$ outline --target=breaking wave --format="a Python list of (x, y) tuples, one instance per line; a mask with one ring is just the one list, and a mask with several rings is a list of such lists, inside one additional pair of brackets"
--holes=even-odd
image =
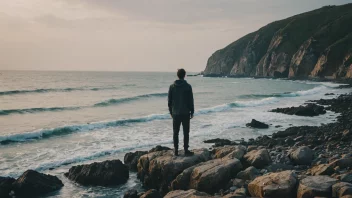
[(109, 99), (109, 100), (94, 104), (94, 106), (107, 106), (117, 104), (133, 101), (145, 98), (154, 97), (167, 97), (168, 94), (166, 93), (151, 93), (153, 94), (148, 94), (140, 95), (132, 97), (121, 98), (117, 99)]
[(50, 107), (48, 108), (37, 108), (19, 109), (14, 109), (4, 110), (0, 110), (0, 115), (20, 114), (29, 113), (47, 112), (48, 111), (57, 111), (72, 110), (76, 110), (82, 108), (80, 107)]

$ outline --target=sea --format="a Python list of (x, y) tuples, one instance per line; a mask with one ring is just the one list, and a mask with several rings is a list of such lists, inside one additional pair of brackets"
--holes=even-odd
[[(62, 176), (71, 166), (113, 159), (123, 160), (125, 153), (140, 150), (148, 150), (158, 145), (172, 147), (172, 120), (168, 112), (167, 101), (167, 93), (170, 85), (176, 78), (176, 73), (146, 72), (89, 72), (25, 71), (0, 71), (0, 176), (18, 177), (25, 171), (29, 169), (58, 176), (65, 185), (61, 190), (47, 195), (47, 197), (121, 197), (126, 190), (133, 188), (143, 191), (142, 186), (134, 172), (130, 172), (130, 178), (126, 184), (113, 187), (83, 187)], [(263, 135), (268, 135), (291, 126), (316, 126), (333, 122), (338, 115), (329, 111), (324, 115), (313, 117), (302, 117), (269, 112), (273, 108), (303, 105), (308, 100), (335, 97), (339, 94), (351, 92), (351, 89), (335, 89), (340, 85), (327, 82), (296, 81), (273, 79), (233, 78), (211, 78), (199, 76), (185, 78), (193, 87), (195, 106), (195, 117), (191, 120), (190, 149), (212, 147), (202, 141), (215, 138), (224, 138), (236, 141), (245, 140)], [(254, 119), (270, 124), (269, 129), (254, 129), (244, 126)], [(182, 148), (182, 132), (180, 132), (180, 148)], [(327, 96), (327, 92), (337, 94)]]

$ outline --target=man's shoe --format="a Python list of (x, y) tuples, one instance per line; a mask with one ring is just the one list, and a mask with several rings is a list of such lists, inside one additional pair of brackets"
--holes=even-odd
[(174, 151), (174, 155), (177, 156), (179, 156), (178, 151), (178, 149), (175, 149)]
[(186, 156), (190, 156), (194, 155), (194, 152), (188, 151), (190, 150), (185, 150), (185, 154)]

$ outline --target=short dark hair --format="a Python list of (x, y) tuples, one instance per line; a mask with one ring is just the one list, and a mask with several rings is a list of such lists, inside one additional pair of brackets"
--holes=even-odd
[(184, 79), (186, 75), (186, 71), (182, 68), (180, 69), (178, 69), (177, 74), (178, 78), (180, 79)]

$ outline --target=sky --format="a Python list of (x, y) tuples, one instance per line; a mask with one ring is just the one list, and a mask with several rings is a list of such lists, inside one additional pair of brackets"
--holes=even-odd
[(241, 37), (271, 22), (328, 5), (337, 5), (352, 3), (352, 0), (0, 0), (0, 70), (42, 70), (109, 71), (175, 71), (179, 68), (184, 68), (188, 71), (197, 72), (204, 70), (208, 58), (217, 50), (222, 48)]

